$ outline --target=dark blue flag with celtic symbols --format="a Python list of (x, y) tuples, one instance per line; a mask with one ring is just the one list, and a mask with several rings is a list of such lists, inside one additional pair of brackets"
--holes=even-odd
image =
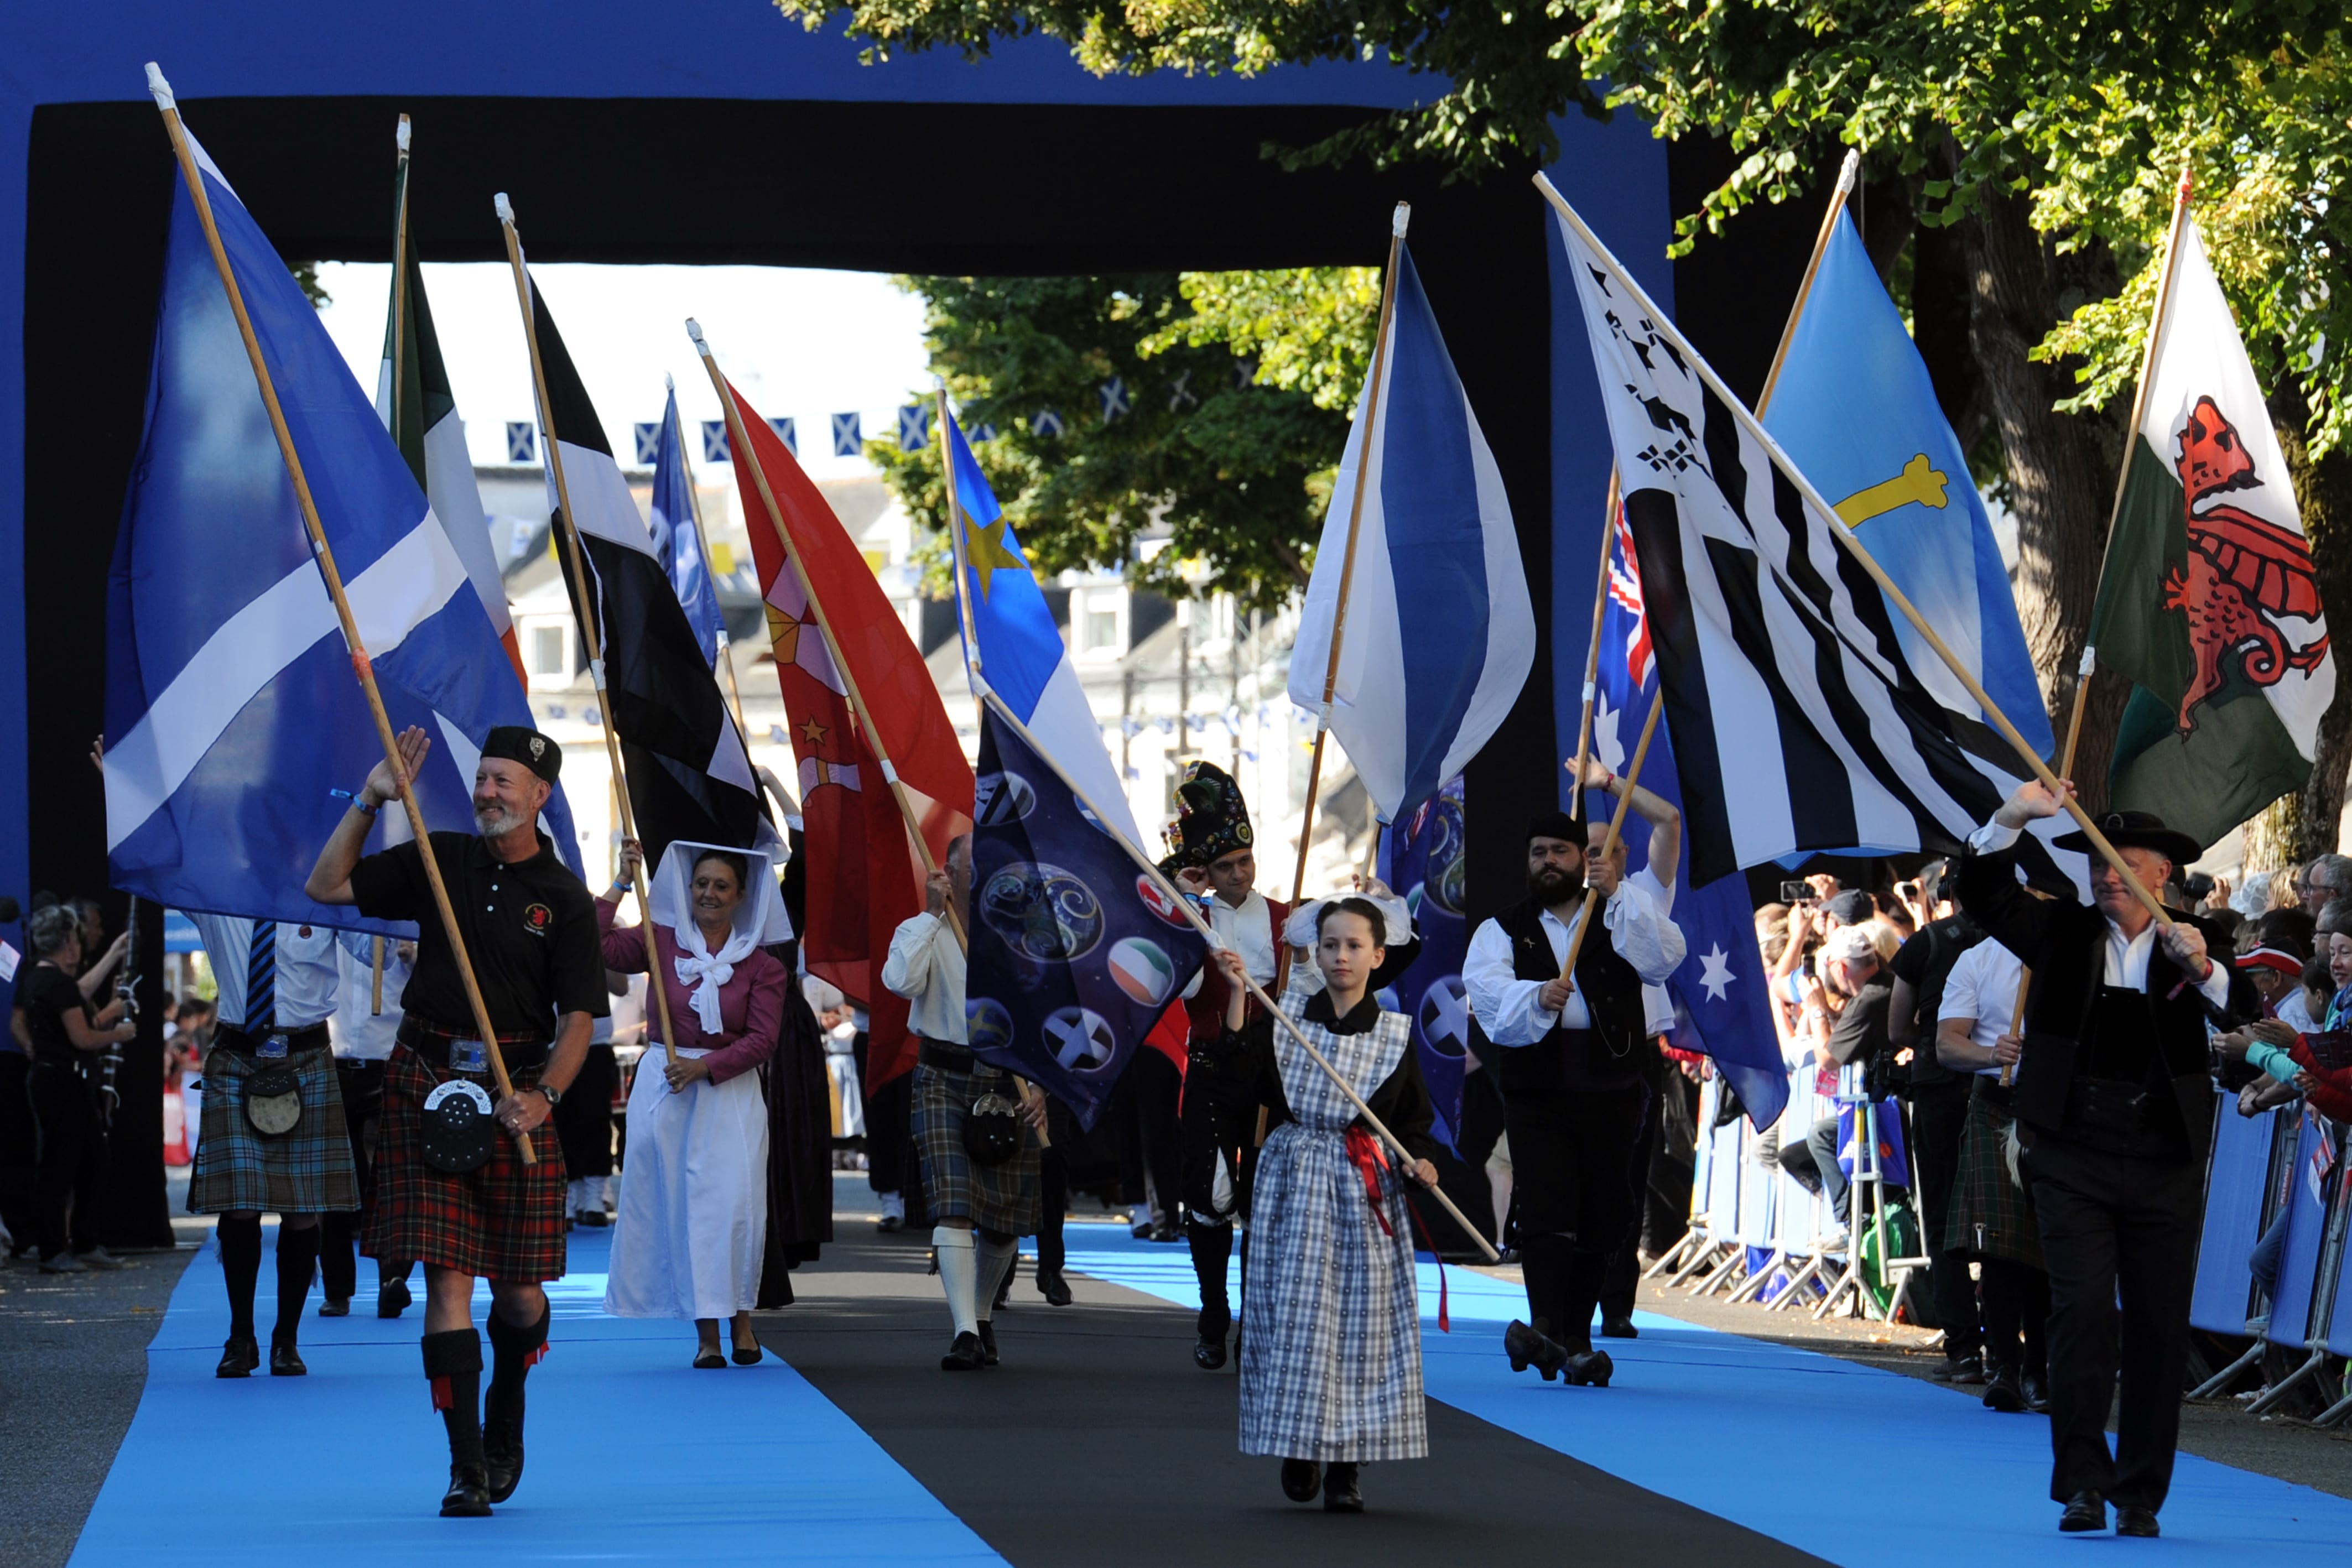
[(972, 841), (967, 1015), (971, 1048), (983, 1061), (1028, 1079), (1064, 1101), (1089, 1129), (1132, 1053), (1206, 961), (1207, 941), (1115, 837), (1000, 716), (983, 704)]

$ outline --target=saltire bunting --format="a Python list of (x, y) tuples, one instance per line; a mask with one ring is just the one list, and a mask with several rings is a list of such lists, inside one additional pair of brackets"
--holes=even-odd
[(1175, 376), (1169, 385), (1168, 408), (1171, 413), (1180, 412), (1186, 408), (1197, 406), (1200, 401), (1199, 395), (1191, 390), (1189, 384), (1192, 372), (1188, 369)]
[(651, 465), (658, 460), (661, 437), (664, 427), (663, 422), (637, 422), (632, 424), (635, 455), (635, 461), (640, 466)]
[(534, 426), (529, 422), (508, 422), (505, 425), (507, 461), (513, 464), (531, 464), (537, 461)]
[(669, 580), (708, 666), (715, 670), (723, 623), (709, 562), (705, 561), (685, 459), (684, 435), (674, 391), (669, 395), (656, 441), (648, 522), (655, 556)]
[(703, 462), (722, 463), (731, 460), (726, 422), (722, 420), (700, 421), (702, 456)]
[(854, 457), (861, 453), (863, 444), (860, 415), (855, 413), (832, 414), (831, 419), (832, 444), (833, 455), (839, 457)]
[[(1390, 345), (1379, 396), (1361, 395), (1332, 492), (1290, 664), (1289, 695), (1311, 714), (1321, 708), (1336, 613), (1344, 597), (1347, 619), (1329, 725), (1370, 795), (1381, 821), (1392, 823), (1415, 810), (1486, 745), (1515, 704), (1531, 668), (1536, 643), (1533, 612), (1503, 481), (1465, 393), (1406, 247), (1399, 243)], [(1343, 582), (1359, 467), (1364, 468), (1351, 584)]]
[(932, 412), (929, 406), (918, 403), (903, 406), (896, 412), (896, 439), (900, 452), (915, 452), (924, 450), (929, 440)]
[(1380, 879), (1405, 897), (1422, 946), (1413, 962), (1394, 983), (1382, 1004), (1410, 1019), (1420, 1066), (1437, 1113), (1433, 1131), (1449, 1150), (1456, 1148), (1469, 1054), (1470, 1011), (1462, 973), (1468, 945), (1464, 780), (1457, 773), (1408, 818), (1382, 835), (1380, 851)]
[[(348, 811), (350, 791), (383, 755), (220, 276), (189, 190), (175, 179), (142, 441), (110, 570), (105, 729), (109, 870), (111, 885), (178, 909), (402, 934), (415, 930), (311, 902), (302, 889), (319, 851)], [(189, 141), (220, 235), (395, 727), (421, 726), (435, 742), (415, 789), (430, 828), (470, 832), (472, 772), (491, 727), (532, 723), (528, 703), (462, 557), (372, 403), (272, 245), (192, 134)], [(576, 872), (579, 844), (560, 789), (541, 818), (558, 852)], [(388, 810), (370, 839), (376, 849), (399, 813)]]
[(1031, 434), (1037, 438), (1057, 438), (1064, 434), (1065, 425), (1063, 418), (1058, 412), (1049, 410), (1039, 412), (1033, 416), (1030, 424)]
[[(796, 456), (798, 452), (797, 442), (796, 420), (790, 415), (770, 418), (769, 424), (787, 451)], [(722, 420), (720, 425), (723, 434), (724, 423)]]
[(1097, 388), (1102, 421), (1107, 425), (1131, 412), (1131, 398), (1126, 384), (1121, 378), (1114, 377)]

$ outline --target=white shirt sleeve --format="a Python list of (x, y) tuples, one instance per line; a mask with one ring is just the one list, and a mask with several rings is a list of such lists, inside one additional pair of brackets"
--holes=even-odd
[(1626, 960), (1645, 981), (1663, 985), (1686, 956), (1686, 942), (1677, 925), (1658, 911), (1646, 893), (1629, 879), (1621, 884), (1602, 910), (1602, 923), (1618, 955)]
[(931, 944), (945, 926), (940, 917), (925, 913), (906, 920), (894, 932), (882, 976), (882, 985), (892, 993), (910, 1000), (919, 999), (930, 984), (932, 966)]
[(2208, 956), (2210, 969), (2207, 977), (2198, 988), (2215, 1007), (2226, 1009), (2229, 998), (2231, 967), (2225, 958), (2215, 957), (2209, 948)]
[(1663, 915), (1671, 915), (1675, 894), (1675, 884), (1663, 883), (1651, 866), (1645, 866), (1629, 874), (1626, 881), (1639, 887), (1650, 899), (1655, 909)]
[(1959, 957), (1948, 973), (1940, 1000), (1937, 1021), (1949, 1019), (1976, 1019), (1980, 1018), (1979, 987), (1981, 966), (1976, 956), (1979, 948), (1972, 947)]
[(2007, 850), (2016, 843), (2021, 834), (2020, 830), (2008, 827), (1993, 820), (1972, 831), (1968, 841), (1970, 848), (1979, 853), (1998, 853)]
[(1517, 978), (1511, 940), (1496, 921), (1489, 918), (1475, 929), (1466, 956), (1463, 977), (1473, 1012), (1488, 1040), (1500, 1047), (1519, 1047), (1539, 1043), (1559, 1020), (1557, 1014), (1541, 1009), (1538, 1000), (1542, 982)]

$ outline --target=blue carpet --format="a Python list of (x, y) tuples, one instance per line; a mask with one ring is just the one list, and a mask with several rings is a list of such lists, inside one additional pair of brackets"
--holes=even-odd
[[(2060, 1562), (2081, 1568), (2084, 1540), (2056, 1533), (2057, 1505), (2047, 1500), (2049, 1450), (2045, 1420), (1987, 1412), (1976, 1398), (1904, 1375), (1639, 1312), (1640, 1340), (1605, 1342), (1618, 1371), (1610, 1389), (1570, 1389), (1510, 1372), (1500, 1347), (1501, 1326), (1525, 1310), (1517, 1287), (1460, 1269), (1449, 1270), (1451, 1334), (1436, 1331), (1437, 1270), (1422, 1264), (1425, 1383), (1428, 1396), (1601, 1469), (1834, 1563), (1869, 1568), (1901, 1560), (1909, 1568), (2033, 1568)], [(2182, 1564), (2342, 1564), (2352, 1543), (2352, 1500), (2183, 1454), (2162, 1516), (2163, 1540), (2129, 1545), (2133, 1558)], [(1196, 1310), (1199, 1299), (1185, 1248), (1134, 1241), (1121, 1225), (1069, 1226), (1069, 1267)]]
[[(551, 1355), (530, 1376), (528, 1469), (520, 1490), (488, 1520), (441, 1521), (436, 1511), (448, 1465), (439, 1416), (431, 1410), (418, 1352), (422, 1301), (399, 1321), (375, 1319), (371, 1262), (349, 1319), (318, 1319), (315, 1287), (301, 1333), (308, 1378), (221, 1381), (212, 1375), (226, 1330), (226, 1305), (217, 1258), (209, 1247), (185, 1271), (151, 1350), (145, 1395), (71, 1560), (77, 1568), (151, 1563), (302, 1568), (596, 1562), (1001, 1564), (1002, 1560), (833, 1405), (773, 1354), (759, 1367), (692, 1372), (688, 1325), (610, 1319), (601, 1311), (610, 1231), (579, 1231), (571, 1239), (571, 1275), (551, 1284)], [(257, 1318), (265, 1332), (274, 1314), (272, 1263), (264, 1256)], [(477, 1292), (477, 1324), (488, 1317), (487, 1291)]]

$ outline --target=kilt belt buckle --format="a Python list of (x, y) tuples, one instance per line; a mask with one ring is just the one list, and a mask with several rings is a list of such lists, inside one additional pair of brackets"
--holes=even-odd
[(482, 1073), (488, 1071), (486, 1047), (481, 1040), (458, 1038), (450, 1040), (448, 1051), (448, 1064), (451, 1071), (465, 1073)]
[(282, 1030), (274, 1030), (259, 1037), (256, 1050), (257, 1060), (271, 1061), (284, 1061), (289, 1056), (288, 1033)]

